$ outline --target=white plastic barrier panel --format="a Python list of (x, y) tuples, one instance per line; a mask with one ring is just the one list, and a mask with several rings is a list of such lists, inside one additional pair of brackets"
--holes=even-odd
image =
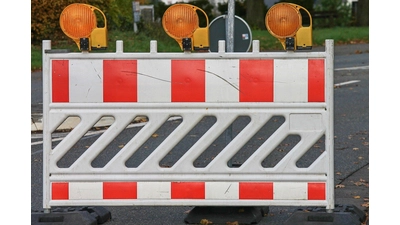
[[(115, 53), (72, 52), (66, 53), (51, 49), (51, 41), (43, 41), (43, 109), (44, 169), (43, 173), (44, 191), (43, 205), (45, 209), (57, 206), (97, 205), (102, 206), (154, 205), (211, 206), (324, 206), (328, 209), (334, 209), (333, 110), (333, 40), (326, 40), (324, 52), (259, 52), (259, 41), (253, 41), (253, 51), (246, 53), (157, 53), (157, 42), (152, 41), (150, 53), (124, 53), (122, 41), (117, 41), (117, 49)], [(234, 121), (243, 116), (247, 121), (228, 143), (210, 157), (202, 155), (211, 147), (217, 146), (214, 141), (231, 127)], [(88, 146), (78, 146), (78, 142), (103, 117), (113, 117), (111, 125)], [(138, 130), (128, 141), (109, 150), (110, 155), (105, 154), (105, 149), (139, 117), (147, 118), (145, 122), (137, 124)], [(79, 117), (79, 122), (62, 141), (51, 141), (57, 128), (70, 117)], [(258, 136), (259, 146), (247, 145), (276, 116), (283, 121), (268, 137)], [(167, 126), (163, 139), (150, 151), (146, 152), (147, 147), (157, 140), (158, 130), (172, 118), (178, 118)], [(213, 118), (213, 122), (200, 134), (190, 133), (205, 118)], [(297, 139), (290, 151), (280, 150), (283, 140), (294, 135)], [(178, 155), (173, 150), (184, 144), (184, 138), (198, 137)], [(286, 152), (272, 165), (265, 165), (265, 161), (271, 155)], [(234, 159), (240, 159), (240, 153), (245, 146), (251, 150), (237, 166)], [(163, 161), (172, 155), (177, 155), (169, 166), (163, 165)], [(311, 148), (316, 148), (317, 156), (307, 159)], [(209, 162), (198, 166), (201, 157)], [(308, 162), (307, 166), (298, 166), (301, 160)], [(138, 163), (128, 164), (137, 158), (143, 158)], [(101, 167), (94, 165), (102, 159)], [(176, 123), (174, 129), (167, 130)]]

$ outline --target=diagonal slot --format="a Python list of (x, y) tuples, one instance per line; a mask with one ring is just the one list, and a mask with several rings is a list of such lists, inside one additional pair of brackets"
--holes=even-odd
[(296, 145), (300, 142), (301, 138), (299, 135), (288, 135), (268, 156), (262, 161), (261, 165), (265, 168), (272, 168), (276, 166)]
[(266, 122), (248, 142), (229, 160), (228, 166), (232, 168), (240, 167), (267, 139), (285, 122), (285, 118), (282, 116), (273, 116)]
[(91, 166), (95, 168), (102, 168), (121, 150), (127, 143), (127, 141), (131, 140), (145, 125), (148, 120), (149, 119), (145, 116), (137, 116), (114, 138), (113, 139), (111, 143), (106, 146), (104, 150), (99, 153), (96, 158), (92, 161)]
[(129, 168), (137, 168), (155, 149), (174, 131), (182, 122), (182, 117), (180, 116), (172, 116), (161, 125), (137, 150), (128, 159), (125, 163), (125, 166)]
[(197, 168), (203, 168), (207, 166), (229, 143), (249, 124), (251, 120), (249, 116), (238, 116), (230, 125), (230, 126), (226, 129), (210, 144), (206, 150), (199, 155), (193, 162), (193, 166)]
[(71, 132), (81, 121), (80, 117), (76, 116), (69, 116), (56, 128), (54, 132), (51, 133), (52, 145), (52, 149), (53, 149), (62, 141), (64, 137), (68, 136)]
[[(93, 126), (89, 126), (85, 128), (81, 127), (79, 130), (73, 129), (58, 145), (53, 148), (54, 151), (56, 148), (60, 151), (65, 152), (58, 162), (57, 161), (57, 166), (61, 168), (68, 168), (95, 142), (114, 121), (114, 117), (108, 116), (102, 116)], [(76, 139), (76, 137), (82, 130), (85, 132), (83, 135), (79, 135), (81, 137), (73, 143), (67, 143), (72, 139), (67, 139), (68, 137), (74, 135)], [(69, 145), (72, 145), (72, 147), (68, 148)], [(79, 132), (75, 134), (74, 132)]]
[(313, 144), (311, 148), (308, 149), (306, 153), (302, 155), (296, 163), (296, 166), (300, 168), (306, 168), (310, 167), (312, 163), (316, 161), (323, 152), (325, 152), (325, 135), (322, 136), (322, 137)]
[(216, 123), (216, 117), (214, 116), (206, 116), (201, 119), (199, 123), (197, 123), (179, 143), (159, 162), (160, 167), (163, 167), (168, 168), (173, 166), (191, 147)]

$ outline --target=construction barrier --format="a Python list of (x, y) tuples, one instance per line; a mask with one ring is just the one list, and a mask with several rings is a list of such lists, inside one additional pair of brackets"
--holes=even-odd
[[(123, 53), (123, 41), (117, 41), (116, 53), (66, 52), (51, 49), (51, 41), (45, 40), (43, 44), (43, 164), (43, 207), (88, 205), (93, 206), (172, 205), (177, 206), (322, 206), (330, 210), (334, 209), (333, 108), (333, 40), (326, 40), (324, 52), (260, 52), (258, 40), (253, 41), (252, 52), (240, 53), (226, 53), (224, 41), (220, 41), (218, 53), (157, 53), (157, 41), (151, 41), (149, 53)], [(232, 165), (232, 159), (260, 129), (276, 116), (284, 120), (279, 127), (238, 165)], [(248, 123), (206, 164), (199, 166), (195, 162), (232, 124), (239, 117), (248, 117)], [(128, 142), (121, 146), (100, 167), (93, 164), (109, 145), (138, 117), (145, 117), (146, 121), (141, 128)], [(167, 167), (161, 163), (190, 133), (203, 118), (215, 118), (212, 124)], [(81, 147), (80, 151), (75, 152), (76, 143), (104, 116), (113, 117), (114, 121), (90, 146)], [(157, 134), (157, 130), (170, 119), (175, 117), (180, 118), (180, 124), (173, 130), (165, 135), (165, 139), (144, 156), (139, 154), (149, 140)], [(300, 139), (288, 153), (272, 166), (266, 166), (262, 163), (287, 136), (296, 136)], [(81, 121), (64, 139), (55, 145), (51, 139), (57, 129), (68, 117), (78, 117)], [(305, 167), (298, 166), (299, 159), (307, 158), (307, 153), (321, 138), (323, 143), (317, 157)], [(143, 157), (142, 161), (133, 165), (128, 164), (137, 157)], [(70, 155), (74, 159), (67, 163), (66, 155)]]

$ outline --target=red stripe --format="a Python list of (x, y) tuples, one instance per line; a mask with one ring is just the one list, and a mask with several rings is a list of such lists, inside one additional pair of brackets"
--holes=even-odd
[(137, 183), (135, 182), (104, 182), (103, 185), (103, 199), (137, 199)]
[(61, 182), (63, 183), (52, 183), (52, 195), (51, 199), (54, 200), (68, 200), (69, 198), (69, 184), (65, 182)]
[(205, 183), (203, 182), (171, 182), (171, 198), (174, 199), (205, 199)]
[(325, 183), (308, 183), (308, 200), (325, 200), (326, 198)]
[(308, 101), (311, 102), (324, 102), (325, 100), (325, 72), (324, 74), (325, 69), (324, 60), (322, 59), (309, 59), (308, 62)]
[(239, 185), (239, 199), (273, 199), (273, 183), (271, 182), (240, 182)]
[(240, 102), (272, 102), (273, 100), (274, 65), (273, 60), (240, 60), (240, 98)]
[(172, 60), (171, 63), (172, 84), (171, 85), (172, 97), (172, 102), (205, 102), (205, 60)]
[(137, 102), (137, 60), (103, 60), (103, 98), (104, 102)]
[(69, 61), (67, 60), (52, 60), (52, 89), (51, 87), (52, 93), (52, 102), (69, 102)]

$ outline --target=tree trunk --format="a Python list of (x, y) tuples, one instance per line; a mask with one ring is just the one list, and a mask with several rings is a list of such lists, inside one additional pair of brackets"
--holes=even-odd
[(369, 26), (369, 0), (358, 0), (357, 13), (357, 24), (360, 26)]
[(265, 22), (265, 16), (266, 12), (264, 2), (263, 0), (247, 0), (246, 3), (246, 21), (252, 29), (253, 28), (262, 29), (266, 29)]

